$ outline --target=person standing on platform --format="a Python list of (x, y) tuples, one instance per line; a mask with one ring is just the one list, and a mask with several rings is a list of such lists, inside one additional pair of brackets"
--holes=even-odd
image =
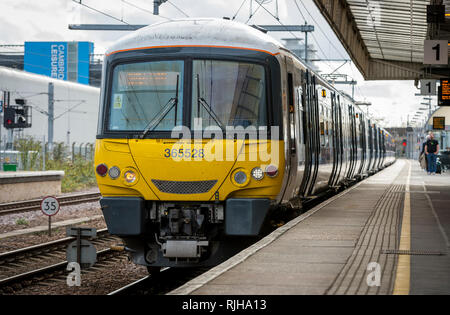
[(430, 140), (430, 135), (427, 135), (425, 139), (422, 144), (419, 158), (419, 162), (421, 167), (424, 171), (428, 172), (428, 164), (427, 157), (425, 153), (425, 149), (427, 141)]
[(435, 175), (437, 170), (437, 154), (439, 151), (439, 145), (438, 141), (434, 139), (434, 134), (430, 132), (430, 138), (427, 142), (425, 146), (425, 154), (427, 155), (428, 167), (428, 175), (432, 175), (431, 174)]

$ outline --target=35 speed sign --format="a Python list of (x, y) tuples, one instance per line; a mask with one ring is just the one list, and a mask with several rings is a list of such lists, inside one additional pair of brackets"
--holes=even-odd
[(41, 202), (41, 210), (45, 215), (50, 216), (57, 214), (60, 209), (60, 205), (59, 202), (56, 197), (50, 196), (45, 196)]

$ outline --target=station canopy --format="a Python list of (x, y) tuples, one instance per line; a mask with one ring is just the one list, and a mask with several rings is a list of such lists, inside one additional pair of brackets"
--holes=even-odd
[[(366, 80), (410, 80), (419, 78), (423, 75), (425, 66), (423, 65), (424, 53), (424, 41), (430, 38), (430, 26), (427, 22), (427, 5), (431, 5), (429, 0), (313, 0), (338, 37)], [(447, 26), (450, 23), (447, 16)], [(441, 35), (445, 33), (444, 27)]]

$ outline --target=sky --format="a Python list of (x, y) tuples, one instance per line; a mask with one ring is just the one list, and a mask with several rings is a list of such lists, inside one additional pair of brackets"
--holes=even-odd
[[(22, 44), (26, 41), (94, 41), (96, 54), (103, 54), (107, 47), (115, 41), (130, 32), (108, 31), (77, 31), (68, 29), (68, 24), (94, 23), (101, 24), (121, 24), (120, 20), (130, 24), (150, 24), (166, 20), (187, 17), (235, 17), (236, 21), (249, 24), (280, 24), (274, 17), (278, 13), (279, 21), (284, 24), (302, 24), (306, 22), (315, 26), (315, 31), (310, 39), (315, 46), (319, 59), (350, 59), (345, 50), (314, 4), (312, 0), (264, 0), (264, 9), (254, 0), (170, 0), (160, 6), (160, 16), (153, 15), (153, 0), (81, 0), (83, 4), (112, 16), (107, 16), (79, 4), (71, 0), (0, 0), (0, 44)], [(422, 100), (414, 94), (420, 92), (414, 87), (414, 81), (365, 81), (357, 69), (351, 62), (348, 62), (335, 73), (346, 74), (358, 82), (355, 91), (355, 100), (372, 102), (369, 111), (385, 127), (401, 126), (406, 124), (408, 114), (413, 115), (419, 107)], [(321, 73), (330, 73), (341, 66), (344, 62), (318, 62)], [(269, 34), (279, 39), (286, 38), (303, 38), (303, 33), (294, 33), (283, 32)], [(340, 85), (336, 87), (351, 95), (351, 86)], [(14, 48), (0, 48), (0, 51), (14, 51)], [(253, 14), (250, 18), (251, 1)]]

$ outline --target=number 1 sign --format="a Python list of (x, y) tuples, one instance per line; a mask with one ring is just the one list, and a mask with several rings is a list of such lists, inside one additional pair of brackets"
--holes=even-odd
[(435, 96), (437, 92), (436, 85), (437, 87), (437, 80), (420, 80), (421, 84), (421, 95), (427, 96), (432, 95), (430, 96)]
[(448, 65), (448, 55), (449, 51), (448, 40), (425, 40), (424, 47), (424, 64), (435, 65)]

